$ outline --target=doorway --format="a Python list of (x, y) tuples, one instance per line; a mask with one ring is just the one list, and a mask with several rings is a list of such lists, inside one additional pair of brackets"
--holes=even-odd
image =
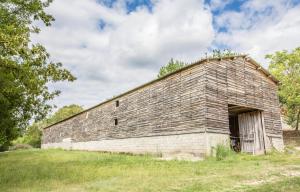
[(231, 147), (234, 151), (239, 152), (241, 151), (240, 136), (238, 120), (238, 116), (236, 115), (229, 115), (229, 121), (230, 137), (230, 143)]
[(229, 115), (229, 123), (231, 148), (237, 152), (243, 152), (255, 154), (265, 154), (265, 133), (263, 119), (263, 112), (256, 109), (239, 106), (233, 105), (228, 105)]

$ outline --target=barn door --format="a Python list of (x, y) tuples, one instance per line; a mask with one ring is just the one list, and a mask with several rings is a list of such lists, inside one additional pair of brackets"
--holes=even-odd
[(253, 112), (243, 113), (238, 115), (239, 127), (240, 135), (241, 151), (256, 154), (262, 154), (265, 152), (264, 133), (264, 129), (262, 120), (262, 116), (260, 111), (257, 111)]

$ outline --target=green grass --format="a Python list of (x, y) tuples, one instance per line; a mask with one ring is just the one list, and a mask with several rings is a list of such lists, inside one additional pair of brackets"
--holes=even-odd
[(213, 158), (198, 162), (178, 161), (167, 161), (159, 160), (155, 157), (147, 156), (139, 156), (116, 154), (93, 152), (69, 151), (57, 150), (25, 150), (0, 153), (0, 191), (65, 191), (103, 191), (107, 192), (118, 191), (130, 191), (135, 192), (144, 191), (148, 192), (167, 191), (181, 191), (185, 192), (204, 191), (245, 191), (249, 192), (264, 191), (300, 191), (300, 154), (282, 154), (276, 153), (263, 156), (237, 155), (232, 155), (220, 161)]
[(248, 192), (271, 192), (269, 191), (276, 192), (291, 192), (300, 191), (300, 177), (297, 177), (293, 178), (288, 178), (281, 181), (273, 182), (264, 184), (260, 186), (254, 187), (247, 190), (245, 191)]

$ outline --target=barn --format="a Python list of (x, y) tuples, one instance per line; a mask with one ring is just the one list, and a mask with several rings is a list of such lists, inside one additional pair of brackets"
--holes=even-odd
[(218, 144), (231, 146), (235, 150), (255, 154), (262, 154), (274, 148), (280, 150), (284, 147), (283, 142), (279, 102), (277, 94), (278, 81), (266, 70), (248, 55), (240, 55), (221, 58), (206, 58), (189, 65), (166, 76), (154, 80), (106, 101), (68, 118), (43, 129), (42, 148), (57, 148), (82, 150), (141, 153), (189, 153), (197, 156), (210, 155)]

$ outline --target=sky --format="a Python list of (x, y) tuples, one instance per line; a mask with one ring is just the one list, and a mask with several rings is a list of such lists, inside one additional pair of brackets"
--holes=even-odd
[(189, 63), (196, 61), (214, 49), (229, 49), (235, 52), (248, 54), (266, 68), (269, 61), (264, 58), (266, 54), (270, 54), (284, 49), (289, 51), (300, 46), (300, 0), (152, 0), (56, 0), (45, 10), (56, 18), (50, 28), (37, 23), (41, 30), (40, 34), (32, 34), (32, 42), (44, 45), (51, 56), (51, 61), (62, 62), (64, 67), (71, 71), (78, 79), (74, 82), (62, 82), (49, 85), (51, 90), (61, 90), (62, 94), (50, 102), (60, 107), (66, 105), (77, 104), (87, 108), (104, 101), (126, 91), (156, 78), (159, 68), (164, 65), (172, 58)]

